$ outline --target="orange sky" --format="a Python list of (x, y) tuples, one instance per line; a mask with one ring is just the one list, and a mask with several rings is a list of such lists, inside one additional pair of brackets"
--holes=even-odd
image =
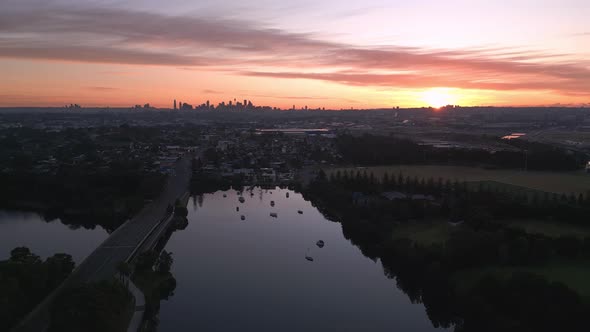
[(423, 0), (412, 4), (395, 1), (367, 0), (363, 8), (353, 1), (325, 2), (300, 1), (299, 6), (263, 1), (220, 1), (206, 6), (175, 0), (163, 9), (158, 1), (144, 1), (140, 8), (104, 1), (92, 1), (83, 5), (70, 1), (6, 0), (0, 15), (0, 106), (59, 106), (75, 102), (84, 106), (128, 106), (147, 103), (160, 107), (171, 107), (173, 99), (193, 104), (248, 99), (256, 104), (288, 108), (295, 107), (357, 108), (441, 106), (448, 103), (464, 105), (582, 105), (590, 102), (590, 29), (586, 22), (590, 9), (587, 1), (516, 0), (510, 8), (479, 1), (447, 1), (444, 7), (436, 8), (441, 2)]

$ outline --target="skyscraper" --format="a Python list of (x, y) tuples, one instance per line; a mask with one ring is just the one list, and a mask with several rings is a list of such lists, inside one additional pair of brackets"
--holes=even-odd
[(174, 100), (174, 110), (178, 109), (177, 108), (177, 103), (175, 98)]

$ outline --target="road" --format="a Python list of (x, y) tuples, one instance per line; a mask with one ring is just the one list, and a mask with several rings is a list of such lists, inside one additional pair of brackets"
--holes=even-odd
[(16, 332), (35, 332), (44, 331), (48, 322), (50, 303), (61, 290), (81, 283), (111, 279), (117, 271), (116, 267), (118, 263), (125, 260), (165, 215), (169, 203), (174, 205), (175, 200), (187, 192), (191, 174), (191, 158), (185, 157), (177, 162), (174, 174), (169, 176), (163, 192), (156, 199), (146, 206), (136, 215), (118, 228), (93, 252), (85, 259), (65, 282), (45, 300), (18, 325), (11, 331)]

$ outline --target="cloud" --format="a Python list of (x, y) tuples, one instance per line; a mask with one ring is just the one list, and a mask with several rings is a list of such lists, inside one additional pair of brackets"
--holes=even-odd
[(587, 59), (577, 59), (569, 55), (518, 49), (491, 48), (485, 49), (443, 50), (398, 46), (371, 48), (319, 40), (311, 34), (292, 33), (282, 30), (264, 27), (260, 23), (217, 17), (170, 16), (149, 12), (91, 7), (83, 5), (63, 6), (40, 1), (33, 6), (29, 2), (9, 1), (0, 13), (0, 57), (141, 65), (173, 66), (185, 69), (208, 69), (248, 76), (290, 79), (311, 79), (356, 86), (423, 88), (428, 87), (449, 87), (496, 90), (550, 90), (569, 95), (588, 95), (590, 90), (590, 66)]
[(209, 89), (205, 89), (201, 90), (202, 93), (207, 94), (222, 94), (223, 92), (221, 91)]

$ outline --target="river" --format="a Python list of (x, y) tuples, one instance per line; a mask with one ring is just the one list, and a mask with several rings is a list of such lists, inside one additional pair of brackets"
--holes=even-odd
[[(184, 230), (173, 233), (164, 250), (172, 252), (174, 260), (172, 272), (178, 283), (173, 296), (161, 302), (159, 332), (186, 331), (436, 331), (421, 304), (413, 304), (403, 292), (396, 288), (395, 281), (385, 277), (380, 262), (375, 262), (364, 256), (359, 249), (344, 238), (340, 224), (329, 221), (298, 193), (284, 189), (267, 190), (254, 188), (252, 197), (248, 190), (243, 193), (245, 201), (240, 204), (236, 190), (203, 195), (189, 199), (189, 226)], [(320, 248), (315, 244), (319, 240), (325, 241), (325, 247)], [(270, 216), (271, 211), (277, 213), (276, 218)], [(312, 257), (313, 261), (306, 260), (306, 256)]]
[(23, 246), (28, 247), (35, 254), (44, 259), (57, 253), (66, 253), (72, 255), (74, 261), (78, 264), (82, 262), (94, 249), (108, 237), (108, 233), (98, 225), (93, 229), (86, 229), (82, 227), (69, 226), (62, 223), (59, 219), (55, 219), (48, 222), (39, 214), (32, 212), (12, 211), (0, 210), (0, 260), (7, 259), (10, 255), (10, 251), (16, 247)]

